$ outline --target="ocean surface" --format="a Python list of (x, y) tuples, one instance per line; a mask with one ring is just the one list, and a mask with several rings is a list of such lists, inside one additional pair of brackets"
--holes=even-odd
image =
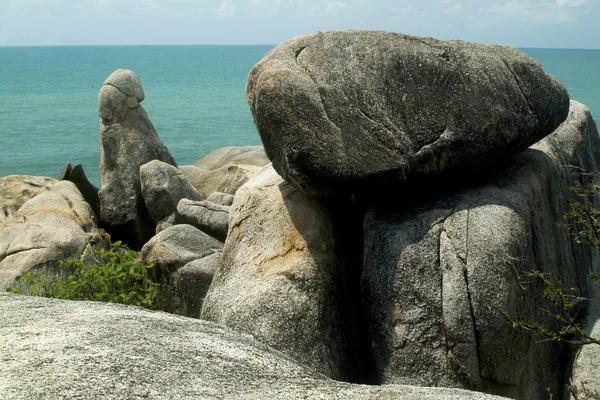
[[(233, 145), (260, 145), (244, 95), (244, 89), (248, 71), (274, 46), (194, 46), (0, 47), (0, 175), (23, 174), (57, 177), (66, 162), (81, 163), (88, 177), (98, 186), (100, 182), (99, 118), (97, 114), (97, 94), (105, 78), (117, 68), (126, 68), (135, 71), (143, 84), (146, 97), (143, 104), (161, 139), (169, 149), (179, 165), (189, 165), (216, 148)], [(541, 63), (546, 71), (562, 80), (568, 89), (571, 97), (587, 105), (600, 123), (600, 50), (521, 49)]]

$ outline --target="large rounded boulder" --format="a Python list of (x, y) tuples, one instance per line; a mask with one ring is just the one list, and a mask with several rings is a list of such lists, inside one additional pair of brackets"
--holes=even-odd
[(395, 190), (403, 184), (462, 170), (471, 172), (517, 154), (552, 132), (568, 116), (569, 98), (563, 85), (555, 78), (545, 73), (540, 64), (515, 48), (416, 37), (381, 31), (331, 31), (304, 34), (278, 46), (267, 54), (250, 72), (246, 89), (246, 96), (267, 154), (277, 172), (290, 182), (310, 194), (355, 193), (384, 188)]

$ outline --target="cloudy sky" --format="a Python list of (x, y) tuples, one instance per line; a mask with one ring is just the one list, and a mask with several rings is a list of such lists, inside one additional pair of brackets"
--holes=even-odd
[(600, 48), (600, 0), (368, 0), (87, 0), (0, 0), (0, 45), (9, 46), (44, 45), (151, 44), (277, 44), (303, 32), (337, 29), (378, 29), (443, 39), (458, 39), (487, 43), (498, 43), (521, 47), (584, 48)]

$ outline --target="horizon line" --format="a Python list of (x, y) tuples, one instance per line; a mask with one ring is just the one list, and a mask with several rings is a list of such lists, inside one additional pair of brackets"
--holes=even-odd
[[(0, 48), (38, 48), (61, 47), (129, 47), (174, 46), (272, 46), (276, 46), (279, 44), (265, 43), (257, 43), (253, 44), (243, 43), (206, 43), (184, 44), (179, 44), (175, 43), (173, 44), (61, 44), (39, 45), (0, 45)], [(505, 45), (507, 46), (522, 49), (537, 49), (560, 50), (600, 50), (600, 48), (582, 47), (583, 48), (573, 47), (568, 47), (524, 46), (517, 46)]]

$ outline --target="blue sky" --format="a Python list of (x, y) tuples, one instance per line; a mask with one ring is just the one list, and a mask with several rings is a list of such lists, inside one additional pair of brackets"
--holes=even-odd
[(582, 48), (600, 48), (600, 0), (491, 0), (485, 1), (463, 0), (427, 0), (413, 1), (365, 0), (120, 0), (0, 0), (0, 46), (48, 45), (153, 44), (278, 44), (301, 33), (319, 30), (344, 29), (378, 29), (443, 39), (459, 39), (484, 43), (495, 43), (523, 47)]

